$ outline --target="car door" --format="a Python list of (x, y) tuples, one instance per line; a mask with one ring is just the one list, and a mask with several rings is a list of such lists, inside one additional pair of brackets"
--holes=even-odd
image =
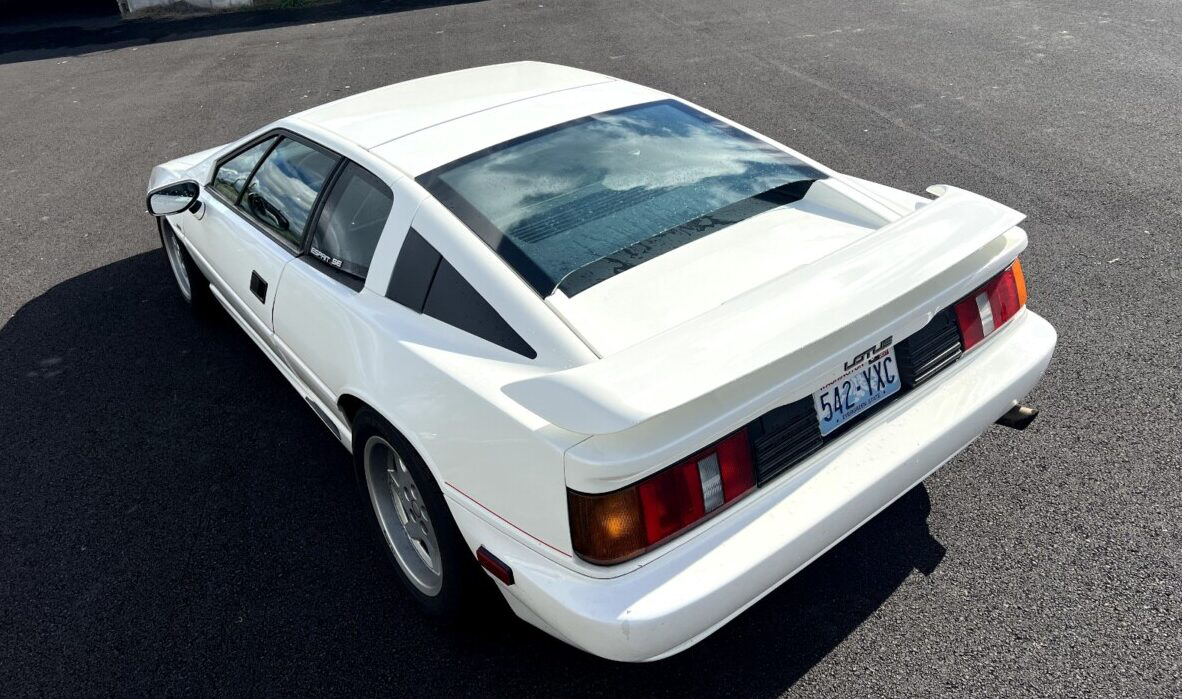
[(394, 192), (388, 184), (356, 163), (347, 161), (340, 169), (324, 199), (316, 220), (310, 227), (306, 254), (293, 261), (284, 272), (276, 302), (274, 325), (277, 348), (287, 364), (326, 408), (335, 409), (338, 392), (347, 380), (350, 368), (357, 355), (356, 343), (362, 341), (364, 321), (359, 317), (355, 301), (364, 286), (384, 232), (405, 233), (417, 201), (400, 187), (396, 206)]
[(289, 133), (279, 133), (248, 146), (219, 164), (207, 189), (206, 208), (199, 226), (192, 226), (192, 234), (186, 231), (214, 274), (211, 281), (248, 328), (270, 346), (273, 327), (273, 309), (279, 282), (285, 266), (301, 252), (319, 195), (341, 158), (322, 147)]

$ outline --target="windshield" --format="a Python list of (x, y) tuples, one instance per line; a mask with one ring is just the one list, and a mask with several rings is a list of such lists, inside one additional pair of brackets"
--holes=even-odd
[(420, 176), (418, 181), (488, 243), (544, 297), (559, 288), (570, 296), (640, 263), (764, 211), (801, 198), (811, 182), (824, 175), (773, 146), (672, 99), (589, 116), (500, 144)]

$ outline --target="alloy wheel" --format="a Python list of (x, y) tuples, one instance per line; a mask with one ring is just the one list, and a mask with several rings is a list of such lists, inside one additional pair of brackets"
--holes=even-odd
[(412, 584), (425, 595), (436, 596), (442, 588), (442, 558), (433, 523), (417, 482), (405, 462), (384, 438), (375, 434), (366, 443), (363, 456), (366, 481), (371, 501), (385, 540), (403, 572)]

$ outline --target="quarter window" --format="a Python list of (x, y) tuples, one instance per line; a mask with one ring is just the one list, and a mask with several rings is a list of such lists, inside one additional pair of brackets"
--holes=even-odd
[(349, 163), (336, 181), (326, 200), (313, 233), (310, 253), (324, 263), (361, 278), (366, 276), (374, 252), (392, 207), (393, 193), (380, 179), (354, 163)]
[(241, 207), (262, 225), (296, 247), (302, 246), (307, 220), (319, 193), (337, 161), (336, 157), (298, 141), (285, 138), (275, 147), (258, 168), (242, 196)]
[(237, 202), (239, 196), (245, 187), (247, 180), (262, 157), (274, 143), (276, 139), (272, 137), (261, 142), (222, 164), (218, 169), (212, 183), (213, 188), (232, 202)]

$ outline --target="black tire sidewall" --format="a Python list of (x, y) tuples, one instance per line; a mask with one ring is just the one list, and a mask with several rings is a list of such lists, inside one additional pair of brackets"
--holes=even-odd
[[(457, 528), (438, 485), (421, 458), (405, 438), (374, 410), (363, 406), (353, 420), (353, 457), (358, 489), (371, 530), (392, 564), (396, 574), (403, 586), (429, 616), (444, 619), (455, 619), (468, 605), (475, 582), (473, 574), (479, 575), (472, 555)], [(374, 435), (381, 436), (391, 445), (406, 464), (417, 485), (434, 527), (440, 551), (443, 571), (440, 593), (433, 596), (426, 595), (409, 580), (383, 535), (371, 499), (365, 474), (364, 449), (366, 442)]]
[[(190, 298), (186, 300), (178, 287), (177, 293), (196, 316), (202, 317), (206, 316), (214, 303), (207, 279), (193, 260), (184, 243), (176, 235), (170, 223), (161, 216), (158, 220), (158, 230), (162, 246), (167, 257), (167, 244), (165, 240), (165, 235), (172, 235), (175, 240), (190, 283)], [(173, 283), (178, 283), (169, 263), (169, 273), (174, 275)]]

